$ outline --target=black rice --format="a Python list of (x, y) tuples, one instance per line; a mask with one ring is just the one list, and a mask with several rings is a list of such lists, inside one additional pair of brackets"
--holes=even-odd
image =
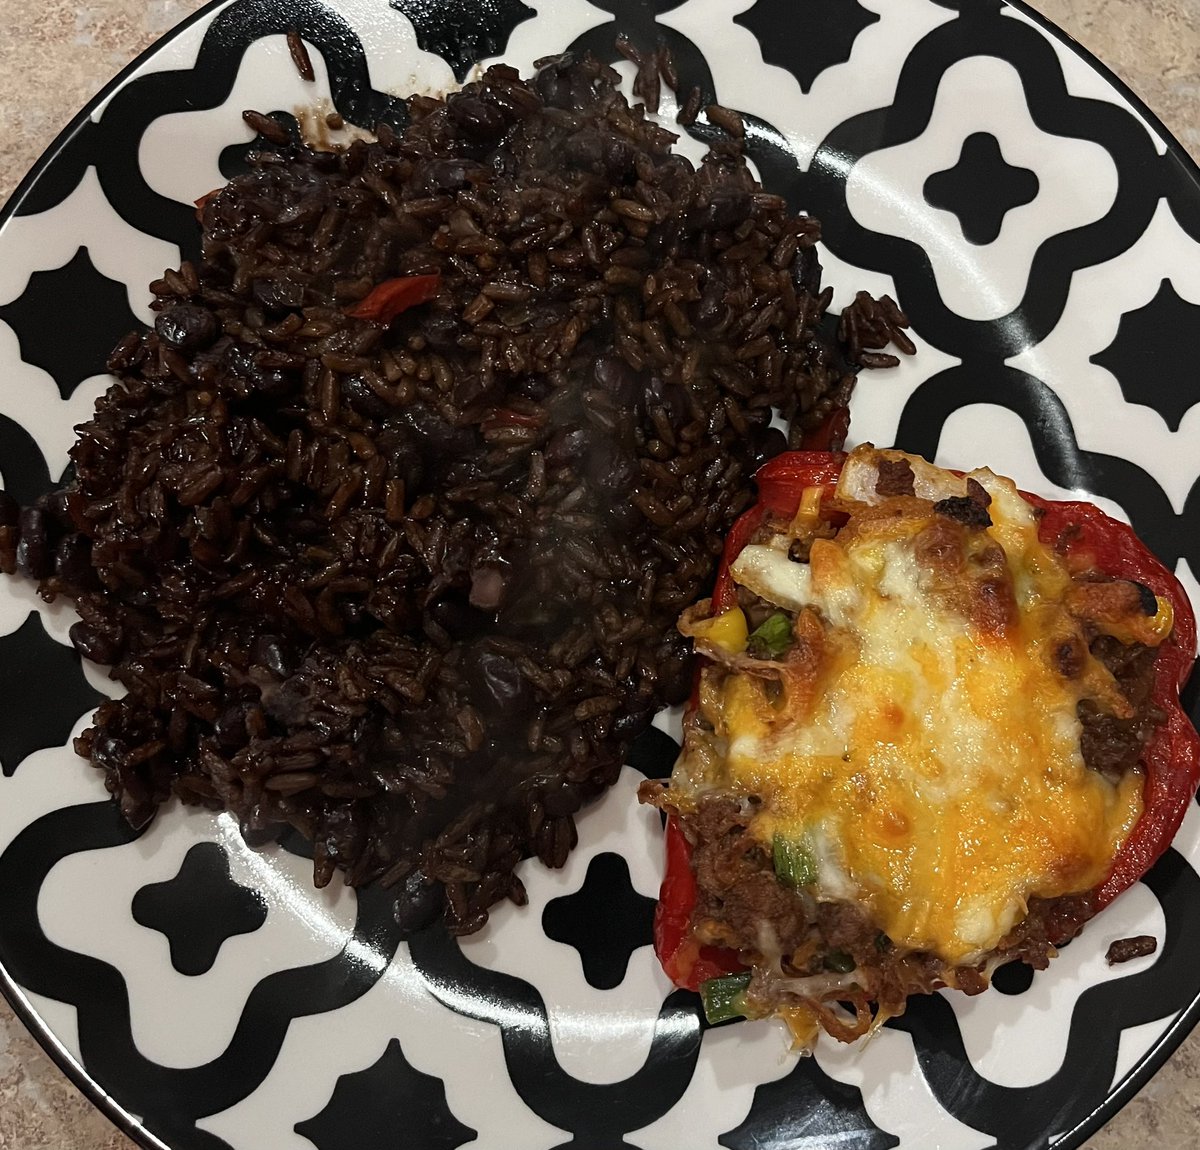
[[(118, 377), (78, 436), (71, 485), (21, 513), (0, 495), (0, 567), (42, 579), (42, 595), (68, 594), (81, 613), (71, 637), (83, 656), (109, 663), (128, 694), (102, 706), (75, 747), (102, 771), (129, 822), (141, 827), (169, 797), (235, 812), (255, 842), (286, 824), (312, 840), (317, 884), (341, 868), (352, 885), (377, 881), (395, 889), (400, 923), (416, 930), (443, 912), (452, 931), (477, 930), (497, 898), (525, 899), (513, 866), (528, 854), (560, 866), (575, 841), (574, 814), (615, 780), (631, 741), (662, 705), (683, 700), (691, 684), (688, 653), (673, 624), (680, 610), (707, 590), (726, 530), (751, 499), (750, 474), (787, 442), (769, 423), (776, 408), (794, 431), (817, 425), (848, 399), (856, 366), (819, 329), (827, 303), (813, 246), (820, 228), (753, 183), (734, 139), (717, 145), (698, 170), (669, 150), (674, 137), (624, 101), (611, 68), (563, 57), (545, 61), (530, 82), (501, 65), (447, 100), (412, 97), (410, 128), (329, 153), (290, 144), (275, 121), (251, 112), (245, 118), (275, 150), (258, 155), (250, 172), (202, 201), (203, 258), (156, 281), (155, 326), (120, 342), (108, 366)], [(904, 321), (893, 306), (860, 297), (847, 336), (859, 358)], [(390, 321), (370, 319), (373, 288), (400, 277), (437, 288)], [(647, 99), (674, 70), (668, 57), (635, 55)], [(737, 133), (734, 114), (708, 113)]]
[(290, 56), (301, 78), (307, 82), (314, 82), (315, 74), (307, 48), (298, 30), (294, 28), (290, 28), (287, 33), (286, 38)]

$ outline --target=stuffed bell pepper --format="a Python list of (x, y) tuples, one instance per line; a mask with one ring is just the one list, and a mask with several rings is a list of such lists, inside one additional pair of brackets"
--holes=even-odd
[(1087, 503), (1044, 501), (985, 469), (959, 475), (902, 452), (863, 446), (850, 453), (797, 452), (780, 455), (758, 472), (759, 500), (730, 534), (712, 598), (686, 610), (679, 624), (702, 657), (677, 765), (668, 784), (646, 783), (642, 796), (667, 814), (667, 868), (656, 921), (656, 950), (667, 973), (678, 985), (701, 991), (709, 1018), (783, 1016), (801, 1045), (810, 1047), (821, 1030), (849, 1042), (903, 1011), (909, 996), (947, 987), (978, 994), (999, 965), (1020, 959), (1040, 969), (1097, 912), (1144, 873), (1168, 846), (1198, 785), (1200, 743), (1178, 700), (1195, 654), (1195, 619), (1178, 580), (1121, 524)]

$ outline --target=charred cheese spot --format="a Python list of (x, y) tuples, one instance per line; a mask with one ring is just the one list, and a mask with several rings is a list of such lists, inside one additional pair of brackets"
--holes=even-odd
[[(1104, 619), (1107, 627), (1128, 626), (1130, 605), (1148, 632), (1154, 625), (1132, 584), (1122, 591), (1079, 589), (1060, 559), (1038, 541), (1036, 516), (1011, 483), (982, 470), (966, 481), (913, 459), (916, 494), (884, 498), (858, 466), (868, 448), (851, 454), (837, 496), (851, 516), (838, 536), (812, 540), (808, 564), (789, 559), (787, 537), (748, 547), (732, 566), (733, 578), (766, 600), (807, 616), (806, 676), (802, 689), (783, 672), (767, 679), (778, 684), (775, 706), (769, 704), (763, 676), (747, 661), (701, 692), (710, 723), (724, 735), (721, 784), (764, 798), (750, 830), (766, 843), (779, 833), (812, 842), (818, 859), (817, 899), (855, 901), (897, 946), (931, 952), (955, 964), (977, 962), (1024, 917), (1030, 898), (1053, 898), (1098, 886), (1141, 811), (1142, 777), (1131, 771), (1115, 782), (1085, 766), (1077, 706), (1086, 698), (1114, 715), (1128, 706), (1107, 669), (1089, 653), (1084, 620)], [(982, 507), (986, 495), (990, 525), (964, 524), (934, 510), (934, 502), (960, 496)]]

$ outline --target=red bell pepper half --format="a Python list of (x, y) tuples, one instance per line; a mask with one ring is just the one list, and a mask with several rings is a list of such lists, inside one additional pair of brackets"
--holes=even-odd
[(378, 284), (358, 303), (346, 309), (346, 314), (352, 317), (385, 324), (389, 323), (405, 310), (431, 300), (439, 293), (442, 277), (437, 273), (390, 278)]
[[(1023, 492), (1028, 502), (1042, 511), (1038, 536), (1070, 562), (1092, 567), (1113, 577), (1140, 582), (1172, 604), (1174, 629), (1157, 651), (1152, 701), (1165, 717), (1144, 748), (1141, 761), (1145, 776), (1142, 813), (1096, 894), (1101, 908), (1143, 876), (1169, 846), (1200, 783), (1200, 738), (1180, 705), (1179, 694), (1191, 671), (1196, 647), (1196, 617), (1179, 580), (1138, 540), (1132, 529), (1088, 503), (1051, 501)], [(655, 919), (655, 950), (665, 971), (676, 985), (696, 991), (703, 981), (745, 969), (734, 950), (699, 946), (691, 936), (690, 923), (698, 893), (691, 862), (691, 847), (673, 814), (666, 823), (666, 868)], [(728, 537), (714, 587), (713, 610), (718, 613), (733, 605), (737, 593), (728, 569), (768, 512), (793, 514), (807, 486), (835, 487), (846, 456), (838, 452), (806, 451), (782, 453), (758, 471), (759, 501), (735, 523)]]

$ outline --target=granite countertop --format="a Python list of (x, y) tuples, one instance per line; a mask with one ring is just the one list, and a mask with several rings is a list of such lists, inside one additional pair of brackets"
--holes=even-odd
[[(0, 40), (0, 101), (8, 126), (8, 143), (0, 161), (0, 202), (7, 198), (23, 174), (76, 111), (136, 53), (196, 9), (203, 0), (47, 0), (42, 5), (5, 0), (5, 34)], [(1153, 109), (1194, 157), (1200, 158), (1200, 0), (1034, 0), (1037, 7), (1099, 57)], [(133, 1150), (134, 1146), (71, 1085), (0, 1002), (0, 1146), (7, 1150)], [(1200, 1030), (1177, 1051), (1162, 1070), (1112, 1122), (1086, 1144), (1086, 1150), (1116, 1150), (1120, 1147), (1152, 1145), (1158, 1150), (1191, 1150), (1200, 1144)]]

